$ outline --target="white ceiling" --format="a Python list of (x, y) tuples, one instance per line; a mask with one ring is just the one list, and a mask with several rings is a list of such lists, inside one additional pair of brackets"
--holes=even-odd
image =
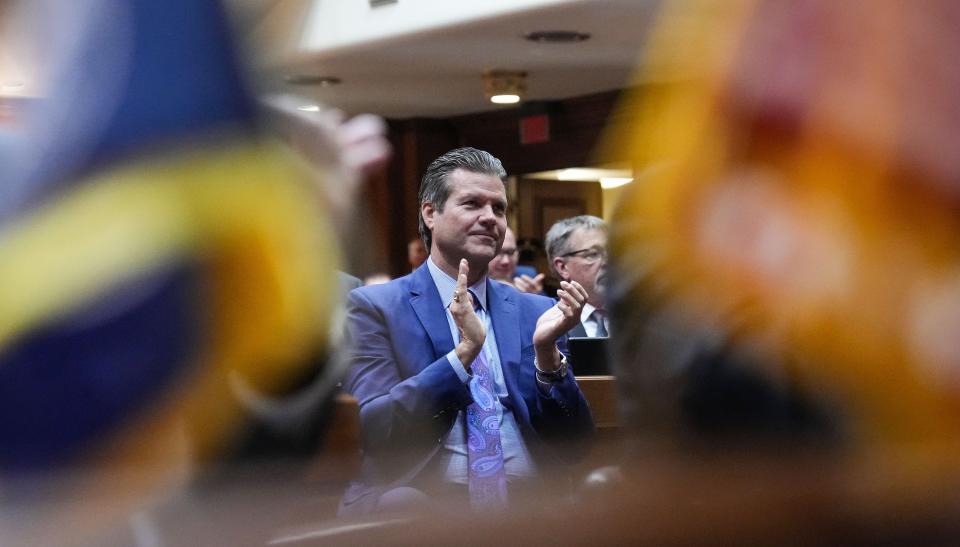
[[(511, 69), (528, 71), (528, 100), (559, 99), (625, 87), (632, 78), (659, 0), (401, 0), (381, 8), (370, 8), (367, 0), (227, 0), (255, 57), (255, 83), (266, 92), (286, 91), (351, 113), (372, 112), (391, 118), (440, 117), (498, 109), (484, 99), (481, 75), (487, 69)], [(0, 17), (0, 96), (43, 96), (41, 71), (47, 63), (49, 44), (36, 33), (19, 32), (37, 25), (22, 25), (14, 17)], [(592, 34), (588, 41), (569, 44), (545, 44), (526, 41), (521, 36), (535, 30), (575, 30)], [(344, 83), (331, 87), (307, 87), (284, 84), (284, 77), (301, 72), (337, 76)], [(47, 17), (45, 28), (64, 17)]]
[[(302, 23), (301, 39), (287, 55), (271, 55), (259, 80), (271, 91), (284, 90), (304, 96), (308, 100), (335, 106), (349, 113), (372, 112), (391, 118), (441, 117), (503, 108), (485, 101), (481, 78), (482, 71), (496, 68), (528, 71), (528, 100), (558, 99), (622, 88), (630, 82), (658, 4), (656, 0), (516, 0), (525, 9), (504, 10), (501, 1), (491, 13), (452, 20), (448, 13), (433, 25), (420, 20), (410, 32), (384, 26), (383, 39), (370, 36), (368, 31), (351, 41), (343, 31), (326, 41), (316, 37), (316, 32), (333, 29), (331, 21), (323, 19), (324, 0), (318, 0), (309, 7), (307, 21)], [(523, 35), (534, 30), (574, 30), (592, 34), (586, 42), (562, 44), (536, 43), (524, 40)], [(354, 0), (351, 24), (359, 24), (356, 17), (381, 17), (392, 8), (398, 16), (405, 4), (424, 15), (422, 0), (399, 0), (395, 5), (370, 10), (366, 1)], [(307, 87), (282, 84), (284, 76), (301, 72), (339, 77), (343, 83), (333, 87)], [(274, 24), (271, 33), (284, 32), (283, 26)], [(366, 13), (357, 11), (361, 3)]]

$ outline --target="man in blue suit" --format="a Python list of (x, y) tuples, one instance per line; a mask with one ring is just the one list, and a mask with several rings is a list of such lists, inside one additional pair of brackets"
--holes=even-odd
[(557, 344), (564, 348), (564, 333), (578, 322), (587, 294), (578, 283), (563, 283), (557, 303), (545, 297), (522, 293), (512, 287), (486, 278), (488, 263), (500, 250), (506, 229), (505, 172), (499, 160), (484, 151), (464, 147), (444, 154), (429, 166), (420, 187), (420, 232), (430, 253), (428, 260), (411, 274), (383, 285), (362, 287), (351, 292), (348, 304), (348, 329), (355, 349), (345, 386), (359, 401), (363, 443), (363, 478), (350, 486), (341, 504), (341, 515), (408, 507), (438, 497), (461, 500), (475, 508), (503, 507), (520, 492), (520, 483), (535, 483), (544, 467), (580, 456), (588, 445), (594, 429), (591, 413)]

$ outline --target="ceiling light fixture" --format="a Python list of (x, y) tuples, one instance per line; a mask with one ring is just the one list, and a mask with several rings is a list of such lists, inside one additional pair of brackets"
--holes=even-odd
[(485, 97), (491, 102), (497, 104), (515, 104), (520, 102), (525, 98), (526, 92), (526, 78), (527, 74), (525, 71), (507, 70), (489, 70), (484, 72), (482, 77), (484, 85)]
[(304, 105), (297, 107), (297, 109), (302, 111), (309, 112), (319, 112), (321, 108), (317, 105)]
[(521, 97), (516, 94), (505, 93), (501, 94), (493, 95), (489, 98), (490, 102), (497, 104), (516, 104), (521, 101)]
[(582, 168), (568, 168), (559, 171), (557, 174), (557, 180), (564, 181), (583, 181), (596, 180), (596, 174), (590, 170)]
[(557, 181), (600, 182), (604, 188), (621, 186), (634, 180), (633, 169), (628, 165), (614, 163), (596, 167), (575, 167), (524, 174), (524, 177), (530, 179)]
[(588, 33), (569, 30), (545, 30), (543, 31), (536, 31), (530, 32), (524, 35), (525, 40), (541, 43), (574, 43), (588, 40), (592, 36)]

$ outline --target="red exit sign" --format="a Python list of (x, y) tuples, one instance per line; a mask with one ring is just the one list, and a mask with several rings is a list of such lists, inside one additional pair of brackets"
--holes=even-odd
[(525, 116), (520, 118), (520, 144), (524, 145), (548, 142), (550, 139), (550, 126), (548, 114), (543, 113), (534, 115)]

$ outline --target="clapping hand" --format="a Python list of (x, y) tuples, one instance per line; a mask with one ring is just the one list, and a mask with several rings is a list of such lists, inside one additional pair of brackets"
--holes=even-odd
[(542, 294), (544, 274), (541, 273), (533, 277), (524, 274), (514, 278), (513, 283), (516, 288), (521, 291), (532, 294)]
[(460, 341), (455, 349), (457, 356), (467, 369), (468, 373), (471, 364), (479, 354), (483, 346), (486, 334), (485, 329), (479, 317), (474, 310), (473, 300), (467, 288), (467, 282), (469, 267), (466, 259), (460, 259), (458, 277), (449, 308), (460, 335)]
[(556, 341), (580, 321), (582, 308), (587, 299), (586, 290), (576, 281), (569, 282), (563, 281), (557, 293), (559, 302), (542, 314), (538, 320), (533, 338), (538, 363), (541, 369), (548, 372), (559, 368), (560, 364), (559, 353), (556, 348)]

